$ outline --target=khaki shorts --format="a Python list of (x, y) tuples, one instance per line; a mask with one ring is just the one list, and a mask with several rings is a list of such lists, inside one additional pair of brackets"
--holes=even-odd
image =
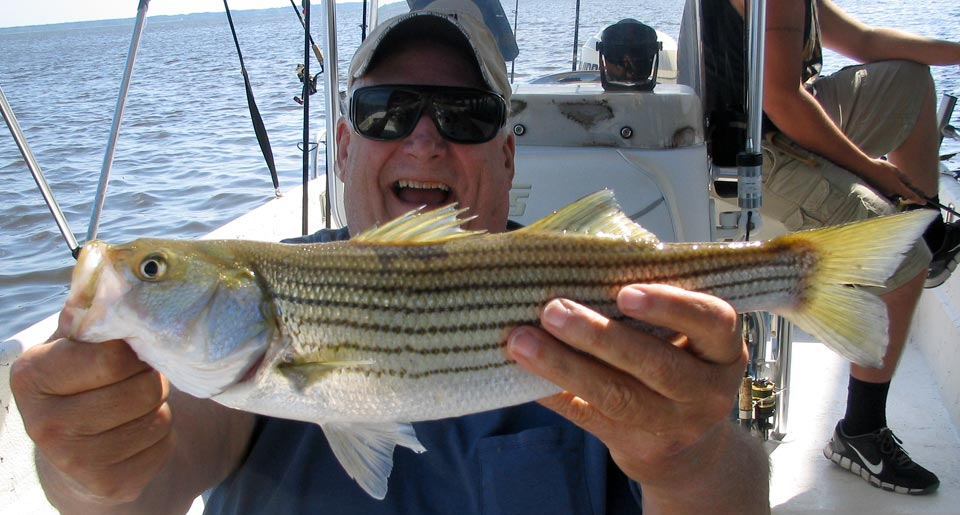
[[(810, 153), (781, 134), (768, 134), (763, 149), (763, 215), (779, 220), (790, 231), (802, 230), (851, 222), (897, 212), (890, 200), (875, 191), (856, 175), (815, 154)], [(879, 157), (899, 147), (910, 133), (918, 117), (925, 91), (933, 91), (933, 81), (926, 66), (906, 61), (886, 61), (865, 65), (848, 67), (816, 81), (813, 91), (817, 99), (843, 132), (868, 155)], [(894, 290), (928, 268), (931, 253), (921, 239), (888, 282), (884, 291)]]

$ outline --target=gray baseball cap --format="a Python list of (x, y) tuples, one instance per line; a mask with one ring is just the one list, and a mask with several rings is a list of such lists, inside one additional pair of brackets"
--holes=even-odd
[(353, 58), (349, 69), (348, 90), (352, 88), (354, 81), (365, 75), (383, 43), (392, 44), (402, 38), (423, 33), (426, 28), (431, 33), (448, 32), (456, 39), (460, 39), (465, 48), (469, 48), (475, 57), (478, 68), (484, 81), (490, 90), (499, 94), (509, 102), (512, 87), (508, 79), (505, 62), (495, 38), (482, 20), (482, 15), (475, 5), (464, 0), (437, 0), (421, 10), (412, 11), (381, 22), (366, 38), (357, 50)]

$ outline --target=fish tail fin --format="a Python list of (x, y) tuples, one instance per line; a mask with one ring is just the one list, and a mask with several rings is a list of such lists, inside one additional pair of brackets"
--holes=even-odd
[(914, 246), (937, 213), (930, 210), (916, 210), (901, 214), (874, 218), (859, 222), (790, 234), (778, 239), (785, 242), (802, 244), (814, 249), (819, 261), (801, 302), (781, 314), (801, 328), (822, 339), (824, 343), (850, 361), (867, 366), (880, 366), (888, 341), (888, 321), (886, 305), (876, 293), (862, 288), (864, 286), (882, 287), (899, 267), (905, 255)]

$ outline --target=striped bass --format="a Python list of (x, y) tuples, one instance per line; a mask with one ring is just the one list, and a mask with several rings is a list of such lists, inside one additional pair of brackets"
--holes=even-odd
[(189, 241), (142, 239), (118, 246), (96, 241), (86, 244), (75, 267), (62, 321), (70, 338), (92, 342), (124, 338), (138, 355), (186, 393), (254, 413), (319, 423), (345, 470), (373, 497), (384, 498), (395, 445), (423, 452), (410, 423), (473, 413), (532, 401), (559, 392), (559, 387), (518, 367), (504, 351), (509, 330), (521, 324), (539, 325), (540, 308), (558, 296), (578, 301), (611, 318), (634, 324), (616, 309), (617, 291), (631, 283), (663, 283), (717, 295), (740, 312), (766, 310), (782, 315), (852, 361), (877, 366), (883, 357), (888, 323), (884, 303), (864, 286), (882, 286), (936, 214), (925, 210), (788, 235), (765, 242), (664, 244), (621, 212), (611, 192), (601, 190), (525, 228), (497, 235), (462, 230), (461, 212), (452, 206), (428, 212), (415, 211), (344, 242), (298, 245), (233, 240)]

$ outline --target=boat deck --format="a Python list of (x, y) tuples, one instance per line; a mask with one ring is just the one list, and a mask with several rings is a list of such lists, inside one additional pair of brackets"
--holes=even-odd
[(941, 484), (937, 492), (924, 496), (911, 496), (884, 491), (876, 488), (824, 458), (822, 452), (845, 408), (848, 371), (846, 361), (803, 332), (795, 331), (788, 427), (783, 441), (769, 444), (772, 462), (771, 503), (774, 513), (779, 515), (836, 514), (960, 514), (960, 437), (946, 409), (924, 352), (911, 343), (906, 348), (889, 394), (888, 403), (888, 422), (913, 459), (939, 476)]

